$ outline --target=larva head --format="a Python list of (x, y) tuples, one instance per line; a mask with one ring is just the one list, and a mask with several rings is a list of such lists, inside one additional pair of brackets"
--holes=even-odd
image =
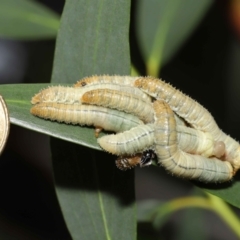
[(145, 89), (145, 90), (150, 89), (154, 87), (159, 84), (159, 79), (157, 79), (153, 77), (141, 77), (139, 78), (134, 81), (134, 85), (135, 87)]
[(50, 118), (49, 114), (47, 110), (48, 106), (49, 103), (40, 103), (35, 105), (31, 108), (31, 110), (30, 111), (32, 115), (37, 116), (41, 118), (48, 119)]
[(141, 159), (140, 166), (143, 167), (148, 166), (152, 164), (152, 160), (157, 157), (156, 156), (156, 155), (153, 150), (147, 150), (143, 152)]
[(95, 82), (97, 83), (99, 80), (100, 76), (98, 76), (94, 75), (96, 76), (87, 77), (80, 80), (76, 82), (73, 86), (74, 88), (83, 87), (92, 83), (96, 83)]
[(32, 98), (31, 103), (34, 104), (45, 102), (50, 102), (55, 100), (56, 96), (59, 91), (60, 88), (61, 90), (61, 87), (57, 86), (53, 87), (50, 87), (46, 89), (44, 89), (42, 90), (33, 97)]

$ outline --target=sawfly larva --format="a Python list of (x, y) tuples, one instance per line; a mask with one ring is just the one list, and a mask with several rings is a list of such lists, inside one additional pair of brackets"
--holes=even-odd
[(213, 137), (216, 142), (224, 142), (226, 149), (226, 154), (225, 158), (233, 164), (234, 168), (238, 169), (240, 166), (240, 152), (239, 143), (226, 134), (221, 130), (219, 128), (211, 114), (200, 104), (184, 94), (170, 85), (156, 78), (147, 77), (145, 78), (139, 78), (135, 81), (134, 86), (139, 88), (153, 97), (157, 99), (164, 100), (175, 112), (192, 126), (196, 129), (206, 132), (210, 133)]
[(214, 139), (218, 139), (219, 134), (219, 130), (217, 125), (214, 119), (210, 113), (202, 106), (195, 101), (167, 83), (164, 82), (159, 79), (148, 77), (144, 78), (139, 78), (135, 81), (134, 85), (158, 100), (163, 100), (168, 103), (172, 110), (174, 111), (181, 117), (190, 124), (196, 129), (202, 130), (202, 131), (211, 133)]
[(115, 90), (107, 89), (99, 89), (95, 90), (92, 90), (87, 92), (83, 94), (82, 99), (81, 98), (82, 103), (92, 104), (116, 109), (120, 111), (124, 111), (128, 113), (130, 113), (138, 117), (146, 123), (154, 122), (153, 121), (153, 112), (152, 103), (148, 103), (150, 102), (144, 100), (138, 96), (128, 93)]
[(79, 103), (79, 100), (82, 95), (84, 91), (78, 88), (75, 89), (70, 87), (58, 86), (53, 86), (42, 90), (34, 96), (32, 98), (31, 103), (33, 104), (49, 102), (62, 103), (66, 104), (70, 104)]
[(139, 78), (140, 77), (124, 76), (115, 75), (111, 76), (107, 75), (102, 75), (98, 76), (94, 75), (96, 76), (86, 77), (78, 81), (77, 82), (74, 86), (75, 87), (83, 87), (91, 85), (96, 85), (100, 84), (111, 83), (119, 85), (125, 85), (132, 86), (133, 88), (134, 80), (135, 80)]
[(143, 122), (133, 115), (122, 112), (115, 110), (102, 107), (87, 105), (82, 105), (74, 104), (72, 105), (56, 103), (42, 103), (34, 105), (31, 109), (31, 113), (36, 116), (46, 119), (49, 119), (55, 121), (69, 123), (73, 124), (88, 125), (88, 126), (92, 125), (98, 128), (100, 127), (108, 131), (112, 131), (117, 132), (128, 130), (138, 125), (143, 125)]
[[(124, 84), (122, 83), (126, 81), (116, 81), (117, 82), (110, 81), (109, 76), (107, 77), (109, 78), (102, 78), (106, 81), (103, 81), (99, 82), (95, 81), (96, 77), (90, 78), (86, 78), (86, 80), (81, 80), (74, 85), (74, 88), (80, 88), (80, 87), (96, 89), (102, 89), (104, 88), (116, 90), (124, 92), (127, 92), (141, 97), (141, 98), (150, 102), (152, 100), (150, 96), (139, 89), (135, 87), (133, 87), (129, 84), (123, 85)], [(120, 79), (119, 76), (117, 79), (121, 80)], [(91, 80), (91, 81), (90, 83), (89, 80)], [(118, 83), (121, 82), (121, 84)], [(94, 81), (92, 81), (93, 80), (94, 78)]]
[(155, 153), (151, 150), (146, 150), (141, 154), (137, 154), (133, 156), (121, 156), (115, 161), (116, 165), (119, 169), (124, 171), (135, 167), (138, 165), (140, 165), (140, 167), (150, 166), (152, 163), (152, 161), (155, 157)]
[(200, 181), (207, 182), (222, 182), (230, 180), (233, 176), (233, 170), (232, 166), (229, 162), (220, 160), (216, 158), (208, 158), (198, 155), (192, 155), (184, 152), (179, 149), (177, 139), (177, 135), (176, 124), (173, 111), (171, 109), (168, 104), (163, 101), (154, 101), (153, 106), (155, 113), (155, 123), (154, 140), (155, 148), (154, 150), (157, 156), (159, 164), (161, 164), (167, 170), (173, 174), (180, 177), (191, 179), (196, 179)]
[(61, 86), (52, 86), (42, 90), (33, 97), (31, 103), (35, 104), (43, 102), (55, 102), (59, 103), (70, 104), (81, 103), (80, 100), (82, 96), (85, 92), (90, 91), (96, 89), (107, 89), (118, 90), (118, 91), (136, 95), (144, 99), (144, 101), (151, 102), (151, 100), (150, 96), (142, 92), (140, 89), (131, 87), (129, 86), (113, 84), (106, 83), (106, 84), (91, 85), (87, 86), (84, 88), (77, 88)]
[[(149, 125), (137, 126), (127, 131), (123, 132), (117, 134), (107, 135), (99, 139), (98, 142), (103, 149), (113, 154), (120, 155), (128, 155), (135, 154), (138, 152), (142, 152), (148, 148), (154, 148), (154, 135), (153, 133), (155, 128), (153, 124), (147, 124)], [(185, 126), (179, 125), (177, 128), (178, 145), (181, 150), (188, 153), (205, 156), (206, 157), (215, 156), (219, 158), (223, 156), (225, 152), (225, 145), (221, 142), (215, 142), (212, 137), (209, 133), (204, 133), (199, 130), (193, 129)]]
[(117, 155), (133, 155), (137, 153), (142, 152), (152, 147), (154, 143), (154, 129), (152, 125), (151, 124), (147, 124), (145, 125), (140, 125), (131, 129), (127, 131), (116, 134), (112, 134), (108, 135), (102, 137), (97, 140), (100, 146), (105, 150), (110, 153)]

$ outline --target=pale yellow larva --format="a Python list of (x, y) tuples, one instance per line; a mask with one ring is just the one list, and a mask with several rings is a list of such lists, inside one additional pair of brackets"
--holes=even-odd
[(156, 101), (152, 104), (155, 111), (155, 127), (154, 136), (155, 152), (158, 158), (159, 163), (167, 170), (173, 174), (180, 177), (191, 179), (196, 179), (200, 181), (207, 182), (222, 182), (230, 180), (233, 176), (234, 172), (232, 166), (229, 162), (220, 160), (216, 158), (208, 158), (198, 155), (192, 155), (184, 152), (179, 149), (177, 140), (177, 136), (176, 123), (174, 118), (174, 114), (168, 104), (163, 101)]
[(240, 150), (239, 143), (226, 134), (221, 130), (219, 128), (211, 114), (200, 104), (184, 94), (170, 85), (156, 78), (147, 77), (145, 78), (139, 78), (135, 81), (134, 85), (155, 98), (164, 100), (172, 109), (174, 111), (186, 121), (190, 124), (195, 128), (211, 134), (216, 142), (224, 142), (226, 149), (226, 159), (233, 165), (236, 170), (240, 167)]
[(76, 88), (82, 88), (82, 87), (90, 89), (101, 89), (105, 88), (112, 89), (124, 92), (127, 92), (136, 95), (140, 96), (141, 98), (150, 102), (151, 102), (151, 98), (150, 96), (139, 89), (132, 86), (131, 85), (130, 83), (134, 84), (133, 80), (137, 79), (135, 77), (131, 77), (127, 76), (119, 77), (121, 76), (114, 76), (111, 80), (111, 76), (102, 76), (96, 77), (98, 76), (94, 76), (89, 78), (84, 78), (84, 79), (77, 82), (73, 87)]
[(142, 152), (152, 147), (154, 143), (154, 129), (152, 125), (150, 124), (146, 124), (144, 125), (140, 125), (131, 129), (127, 131), (116, 134), (112, 134), (108, 135), (102, 137), (97, 140), (100, 146), (105, 150), (110, 153), (117, 155), (133, 155), (137, 153)]
[(49, 102), (62, 103), (67, 104), (71, 104), (78, 103), (83, 91), (80, 89), (75, 89), (70, 87), (58, 86), (52, 86), (42, 90), (38, 93), (33, 96), (31, 102), (33, 104)]
[(152, 104), (149, 102), (143, 99), (139, 96), (128, 93), (110, 89), (99, 89), (90, 91), (84, 93), (81, 99), (81, 102), (87, 104), (95, 104), (95, 105), (107, 107), (116, 109), (120, 111), (124, 111), (131, 114), (135, 115), (145, 122), (145, 123), (149, 123), (153, 122), (153, 113)]
[[(155, 128), (153, 124), (150, 124), (142, 126), (137, 126), (127, 131), (116, 134), (108, 135), (98, 139), (98, 142), (103, 149), (113, 154), (126, 156), (125, 155), (137, 154), (135, 153), (142, 152), (149, 148), (154, 148), (154, 135), (153, 133)], [(178, 143), (180, 149), (185, 152), (193, 154), (201, 155), (207, 157), (215, 156), (219, 158), (223, 156), (225, 152), (225, 145), (220, 142), (215, 142), (210, 134), (201, 132), (200, 130), (193, 129), (185, 126), (179, 125), (176, 130), (177, 131)]]
[(140, 77), (125, 76), (115, 75), (111, 76), (107, 75), (98, 75), (100, 76), (94, 75), (96, 76), (86, 77), (78, 81), (77, 82), (75, 85), (74, 83), (74, 87), (83, 87), (91, 85), (96, 85), (100, 84), (111, 83), (119, 85), (124, 85), (133, 86), (135, 80), (139, 78)]
[(143, 122), (133, 115), (122, 112), (115, 110), (102, 107), (87, 105), (72, 104), (72, 105), (57, 103), (41, 103), (34, 105), (31, 109), (31, 113), (36, 116), (43, 118), (48, 119), (55, 121), (76, 124), (100, 127), (108, 131), (112, 131), (117, 132), (124, 131), (132, 128), (138, 125), (143, 125)]
[(88, 85), (83, 88), (77, 88), (62, 86), (52, 86), (42, 90), (34, 96), (32, 97), (31, 104), (35, 104), (43, 102), (52, 102), (68, 104), (81, 103), (80, 100), (83, 94), (88, 91), (96, 89), (109, 89), (116, 90), (139, 96), (140, 97), (145, 101), (150, 103), (152, 98), (148, 95), (142, 92), (140, 89), (131, 87), (126, 85), (120, 85), (109, 83), (102, 83), (104, 84)]
[(174, 111), (186, 121), (190, 124), (196, 129), (202, 130), (202, 131), (211, 133), (214, 139), (218, 139), (219, 134), (219, 129), (212, 116), (204, 107), (169, 84), (164, 82), (159, 79), (154, 78), (150, 77), (144, 78), (139, 78), (135, 81), (134, 85), (139, 88), (146, 92), (152, 96), (157, 99), (163, 100), (168, 103), (172, 110)]

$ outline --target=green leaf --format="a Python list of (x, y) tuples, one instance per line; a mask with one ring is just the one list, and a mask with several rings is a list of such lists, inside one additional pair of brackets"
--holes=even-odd
[[(128, 10), (124, 9), (124, 5), (130, 0), (111, 1), (103, 0), (94, 3), (89, 1), (85, 1), (71, 1), (67, 2), (70, 12), (64, 12), (60, 28), (60, 35), (64, 30), (64, 37), (58, 37), (57, 42), (57, 46), (55, 54), (54, 65), (59, 67), (54, 67), (53, 71), (52, 82), (74, 83), (81, 78), (87, 76), (105, 74), (111, 75), (116, 74), (122, 75), (126, 74), (129, 75), (131, 67), (130, 64), (129, 47), (128, 34), (129, 30), (126, 24), (129, 24), (129, 14)], [(73, 17), (68, 16), (69, 13)]]
[(224, 183), (220, 184), (210, 184), (196, 183), (197, 186), (202, 188), (206, 191), (225, 200), (227, 202), (231, 204), (236, 207), (240, 208), (240, 189), (239, 174), (238, 172), (231, 182)]
[(10, 113), (10, 119), (11, 123), (39, 132), (65, 140), (71, 142), (80, 144), (87, 147), (96, 149), (101, 150), (96, 140), (94, 133), (94, 129), (89, 127), (80, 127), (77, 125), (69, 125), (62, 123), (54, 122), (38, 118), (30, 114), (31, 104), (30, 102), (32, 97), (42, 89), (50, 85), (50, 84), (14, 84), (10, 85), (0, 85), (0, 93), (4, 98), (6, 102), (8, 109)]
[(195, 28), (204, 16), (206, 12), (212, 4), (212, 1), (204, 0), (200, 1), (182, 0), (141, 0), (138, 2), (137, 17), (137, 31), (140, 45), (145, 61), (148, 66), (148, 74), (156, 76), (158, 75), (158, 68), (167, 63)]
[(59, 15), (42, 5), (37, 2), (30, 0), (0, 0), (0, 35), (1, 37), (17, 39), (35, 39), (52, 38), (56, 36), (59, 25)]
[[(131, 240), (136, 238), (136, 228), (134, 190), (134, 171), (120, 172), (114, 165), (114, 159), (110, 156), (102, 152), (97, 152), (55, 139), (51, 139), (54, 172), (57, 189), (57, 193), (66, 223), (70, 233), (74, 239), (118, 239)], [(73, 83), (86, 76), (96, 74), (130, 74), (130, 62), (128, 36), (130, 5), (130, 0), (100, 0), (96, 2), (80, 0), (68, 0), (65, 5), (56, 47), (52, 80), (53, 83)], [(92, 134), (90, 130), (85, 136)]]

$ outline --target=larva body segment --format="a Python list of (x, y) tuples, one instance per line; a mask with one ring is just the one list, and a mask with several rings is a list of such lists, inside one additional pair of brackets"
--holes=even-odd
[(219, 129), (214, 119), (210, 113), (202, 106), (192, 99), (173, 87), (169, 84), (164, 82), (159, 79), (148, 77), (144, 78), (140, 78), (136, 80), (134, 85), (158, 100), (163, 100), (168, 103), (172, 110), (176, 112), (176, 113), (190, 124), (196, 129), (198, 129), (202, 131), (211, 133), (214, 138), (218, 140), (219, 133)]
[(99, 89), (95, 90), (89, 91), (84, 94), (81, 99), (82, 103), (93, 104), (100, 106), (102, 106), (112, 108), (129, 113), (130, 113), (138, 117), (146, 123), (149, 123), (153, 122), (153, 111), (152, 104), (140, 98), (139, 96), (115, 90), (107, 89)]
[(87, 77), (80, 80), (73, 86), (76, 87), (83, 87), (91, 85), (95, 85), (108, 83), (120, 85), (124, 85), (131, 86), (133, 87), (134, 81), (140, 77), (125, 76), (113, 75), (115, 76), (103, 75), (98, 76), (94, 75), (96, 76)]
[(239, 143), (226, 134), (221, 130), (219, 128), (211, 114), (202, 106), (198, 103), (192, 99), (170, 85), (158, 79), (148, 77), (144, 78), (139, 78), (135, 81), (134, 86), (139, 88), (153, 97), (157, 99), (161, 99), (168, 103), (172, 110), (176, 112), (180, 116), (195, 128), (200, 130), (211, 134), (216, 142), (224, 141), (226, 148), (226, 159), (233, 164), (234, 168), (238, 169), (240, 166), (240, 156), (238, 152), (239, 150)]
[(221, 161), (216, 158), (208, 158), (198, 155), (193, 155), (186, 153), (182, 151), (178, 148), (177, 137), (176, 123), (174, 118), (174, 114), (168, 104), (163, 101), (156, 101), (152, 104), (155, 111), (155, 127), (154, 136), (155, 152), (158, 158), (159, 163), (164, 166), (165, 169), (177, 176), (192, 179), (197, 179), (204, 182), (222, 182), (227, 181), (232, 178), (233, 174), (233, 169), (230, 163), (226, 161)]
[(82, 96), (85, 92), (90, 91), (96, 89), (108, 89), (117, 90), (121, 92), (127, 92), (125, 93), (136, 95), (140, 97), (145, 101), (150, 103), (152, 98), (148, 95), (142, 92), (140, 89), (131, 87), (130, 86), (120, 85), (108, 83), (102, 83), (104, 84), (90, 85), (85, 86), (87, 87), (81, 88), (76, 88), (60, 86), (53, 86), (42, 90), (33, 97), (31, 103), (35, 104), (43, 102), (54, 102), (68, 104), (72, 104), (77, 103), (81, 104), (80, 100)]
[(73, 105), (54, 103), (41, 103), (34, 105), (31, 109), (31, 113), (36, 116), (43, 118), (48, 119), (55, 121), (76, 124), (100, 127), (108, 131), (112, 131), (116, 132), (125, 131), (130, 129), (138, 125), (143, 125), (143, 122), (136, 117), (130, 114), (111, 109), (107, 109), (107, 108), (88, 105), (83, 105), (73, 104)]
[(110, 153), (117, 155), (133, 155), (137, 153), (142, 152), (152, 147), (154, 143), (154, 129), (152, 125), (151, 124), (147, 124), (145, 125), (140, 125), (136, 127), (122, 133), (107, 135), (102, 137), (97, 140), (100, 146), (105, 150)]
[(178, 143), (181, 150), (188, 153), (196, 154), (201, 155), (207, 157), (211, 156), (215, 156), (219, 158), (223, 156), (225, 153), (225, 144), (222, 142), (215, 142), (211, 134), (202, 132), (202, 131), (184, 126), (182, 125), (177, 125), (176, 132), (177, 130)]
[(131, 93), (131, 94), (136, 95), (147, 101), (151, 102), (151, 98), (150, 96), (139, 89), (131, 86), (133, 84), (133, 80), (137, 78), (133, 77), (130, 77), (131, 80), (130, 81), (128, 80), (127, 83), (128, 84), (123, 84), (123, 83), (127, 81), (125, 79), (129, 79), (127, 77), (123, 77), (123, 81), (120, 81), (120, 77), (115, 77), (112, 79), (119, 79), (116, 81), (110, 81), (110, 76), (107, 76), (107, 78), (100, 78), (101, 81), (100, 82), (96, 81), (97, 77), (98, 76), (93, 76), (95, 77), (86, 78), (77, 82), (74, 86), (74, 88), (82, 88), (82, 87), (90, 89), (101, 89), (105, 88), (110, 89)]
[(42, 90), (33, 97), (32, 98), (31, 103), (34, 104), (48, 102), (54, 102), (58, 103), (71, 104), (78, 103), (83, 91), (80, 89), (75, 89), (70, 87), (58, 86), (52, 86), (54, 87), (49, 87), (45, 89)]
[[(125, 154), (129, 155), (133, 154), (133, 149), (137, 148), (140, 153), (146, 150), (146, 145), (138, 143), (144, 141), (147, 135), (148, 148), (154, 148), (154, 145), (150, 146), (150, 144), (154, 142), (154, 137), (153, 133), (155, 128), (153, 124), (148, 124), (148, 127), (137, 127), (126, 132), (124, 132), (114, 135), (107, 135), (102, 138), (98, 140), (101, 147), (107, 151), (117, 155)], [(221, 157), (224, 153), (225, 148), (222, 145), (222, 143), (216, 143), (210, 134), (201, 132), (201, 131), (184, 126), (180, 125), (181, 126), (177, 126), (177, 130), (178, 145), (181, 150), (188, 153), (194, 154), (201, 155), (206, 157), (215, 156)], [(131, 136), (131, 147), (128, 148), (129, 140)], [(125, 150), (129, 148), (129, 152)], [(142, 146), (142, 148), (139, 147)]]

